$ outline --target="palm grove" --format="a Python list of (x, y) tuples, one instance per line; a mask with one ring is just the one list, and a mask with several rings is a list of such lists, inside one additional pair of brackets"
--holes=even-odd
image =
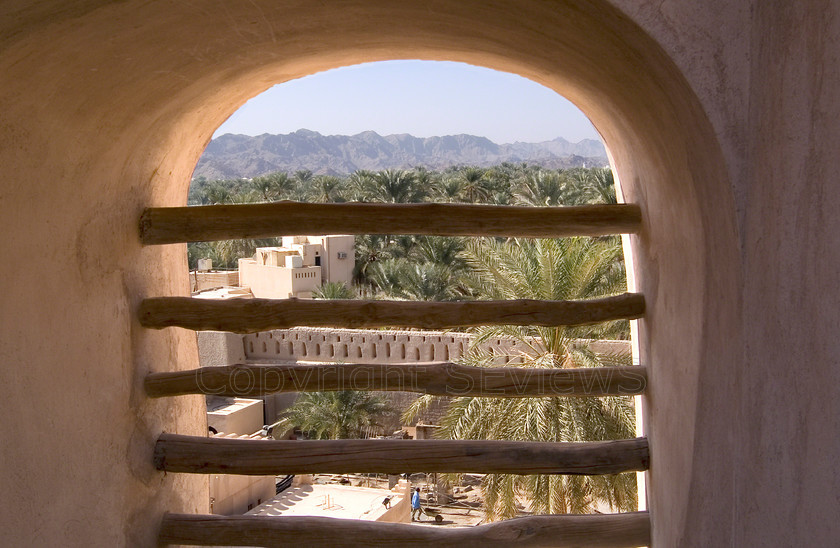
[[(476, 299), (532, 299), (555, 300), (594, 298), (623, 292), (627, 285), (619, 237), (546, 239), (455, 238), (397, 235), (357, 235), (354, 287), (325, 283), (315, 298), (363, 298), (446, 301)], [(200, 177), (191, 184), (189, 203), (195, 205), (290, 200), (308, 202), (448, 202), (538, 206), (576, 205), (617, 202), (612, 174), (608, 168), (553, 170), (522, 164), (505, 163), (491, 168), (459, 167), (439, 172), (419, 168), (408, 170), (357, 171), (346, 177), (314, 175), (310, 172), (275, 173), (250, 179), (208, 181)], [(531, 441), (594, 441), (634, 437), (633, 401), (625, 397), (487, 398), (461, 397), (450, 400), (440, 436), (453, 439), (485, 439)], [(603, 325), (576, 327), (534, 327), (498, 326), (473, 329), (474, 343), (463, 363), (483, 367), (514, 359), (521, 362), (517, 367), (562, 368), (626, 365), (630, 356), (597, 354), (580, 340), (629, 337), (627, 321)], [(624, 512), (637, 509), (635, 474), (630, 473), (611, 476), (540, 476), (486, 475), (483, 481), (484, 509), (488, 519), (513, 517), (523, 506), (534, 513), (592, 512), (599, 503)], [(389, 411), (381, 395), (352, 393), (303, 395), (284, 422), (294, 422), (314, 437), (355, 437), (377, 421), (378, 415)], [(277, 245), (274, 239), (189, 244), (190, 267), (203, 256), (224, 267), (234, 267), (238, 258), (253, 255), (256, 246)], [(516, 339), (529, 350), (517, 356), (488, 356), (478, 346), (490, 337)], [(435, 397), (421, 396), (403, 414), (409, 422), (435, 401)]]

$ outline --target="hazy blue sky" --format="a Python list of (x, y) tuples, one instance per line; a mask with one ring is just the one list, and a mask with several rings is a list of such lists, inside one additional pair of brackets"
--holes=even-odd
[(459, 63), (415, 61), (390, 61), (339, 68), (277, 85), (246, 103), (217, 130), (216, 136), (226, 133), (257, 135), (265, 133), (284, 134), (304, 127), (325, 134), (355, 134), (369, 129), (381, 134), (408, 133), (420, 137), (465, 133), (484, 136), (498, 143), (518, 141), (533, 142), (550, 140), (560, 136), (573, 142), (585, 138), (599, 138), (589, 120), (572, 104), (551, 90), (520, 76)]

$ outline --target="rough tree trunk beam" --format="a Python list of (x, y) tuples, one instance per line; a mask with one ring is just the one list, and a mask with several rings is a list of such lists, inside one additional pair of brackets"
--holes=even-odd
[(539, 207), (445, 204), (378, 204), (368, 203), (314, 204), (290, 202), (264, 204), (222, 205), (191, 207), (151, 208), (145, 210), (140, 221), (141, 242), (148, 245), (231, 239), (261, 238), (302, 234), (313, 235), (348, 234), (415, 234), (452, 236), (551, 237), (576, 236), (596, 236), (639, 232), (641, 224), (641, 209), (634, 204)]
[(650, 545), (650, 520), (647, 512), (594, 515), (542, 515), (516, 518), (474, 527), (458, 528), (420, 527), (414, 525), (308, 516), (293, 516), (283, 517), (168, 514), (164, 516), (159, 537), (159, 544), (201, 545), (208, 546), (242, 545), (267, 547), (274, 546), (304, 546), (315, 548), (385, 546), (383, 547), (432, 546), (440, 548), (576, 547), (581, 546), (600, 548), (626, 548)]
[(395, 440), (383, 439), (315, 441), (284, 441), (198, 437), (164, 433), (158, 438), (154, 453), (155, 468), (169, 472), (212, 474), (268, 475), (323, 473), (377, 473), (400, 474), (409, 472), (543, 474), (597, 475), (646, 470), (650, 464), (647, 438), (594, 442), (536, 442), (449, 440)]
[(549, 301), (527, 300), (443, 302), (370, 301), (358, 300), (238, 299), (224, 301), (183, 297), (166, 297), (148, 298), (141, 303), (139, 313), (140, 323), (145, 327), (160, 329), (173, 326), (196, 330), (228, 331), (238, 333), (252, 333), (298, 326), (347, 328), (398, 327), (433, 329), (487, 325), (524, 325), (543, 326), (582, 325), (620, 319), (634, 319), (642, 316), (646, 308), (643, 294), (626, 293), (618, 296), (578, 301)]
[(396, 364), (354, 363), (251, 365), (244, 364), (218, 367), (207, 367), (194, 370), (150, 374), (144, 379), (147, 396), (154, 397), (202, 394), (237, 397), (252, 397), (275, 393), (353, 390), (376, 391), (407, 391), (443, 396), (528, 397), (630, 395), (643, 393), (647, 383), (647, 369), (639, 366), (562, 369), (464, 366), (448, 362)]

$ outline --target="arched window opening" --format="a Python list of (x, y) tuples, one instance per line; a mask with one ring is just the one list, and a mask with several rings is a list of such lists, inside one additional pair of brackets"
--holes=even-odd
[[(587, 300), (617, 293), (621, 284), (614, 280), (605, 294), (566, 294), (530, 292), (533, 287), (555, 287), (548, 283), (524, 284), (513, 292), (503, 290), (513, 278), (494, 280), (491, 267), (480, 271), (483, 260), (495, 265), (516, 254), (522, 259), (521, 272), (534, 274), (533, 265), (558, 270), (545, 274), (547, 281), (573, 263), (554, 265), (574, 253), (592, 261), (597, 253), (608, 257), (604, 272), (622, 272), (621, 242), (614, 234), (621, 231), (615, 225), (601, 232), (583, 234), (598, 238), (535, 237), (532, 233), (505, 239), (494, 233), (467, 237), (367, 235), (347, 236), (285, 236), (259, 244), (249, 242), (257, 259), (238, 258), (242, 271), (260, 268), (286, 280), (291, 286), (280, 289), (278, 295), (294, 296), (293, 304), (309, 302), (310, 297), (350, 299), (333, 285), (331, 270), (355, 255), (357, 262), (343, 272), (355, 298), (360, 294), (411, 309), (413, 301), (515, 301), (521, 299), (536, 301)], [(461, 207), (466, 219), (482, 210), (470, 206), (491, 205), (519, 213), (529, 208), (542, 208), (540, 216), (556, 214), (566, 206), (589, 208), (595, 206), (617, 206), (616, 191), (602, 144), (591, 144), (594, 156), (582, 156), (584, 166), (548, 167), (521, 162), (493, 165), (453, 166), (442, 170), (385, 168), (338, 174), (326, 171), (326, 167), (248, 174), (242, 177), (254, 201), (287, 204), (290, 199), (300, 211), (308, 204), (418, 204), (436, 202)], [(549, 347), (555, 341), (569, 340), (569, 336), (546, 335), (554, 325), (523, 326), (523, 330), (482, 331), (483, 322), (468, 334), (444, 337), (433, 328), (400, 335), (412, 345), (399, 344), (399, 360), (451, 360), (450, 343), (458, 357), (469, 367), (511, 364), (544, 367), (538, 360), (554, 354), (573, 364), (572, 347)], [(340, 349), (341, 357), (380, 360), (376, 341), (397, 340), (397, 336), (374, 332), (350, 333), (351, 350), (346, 343)], [(342, 341), (342, 335), (313, 330), (295, 334), (295, 339), (305, 340), (297, 350), (289, 343), (290, 358), (306, 358), (312, 341), (314, 355), (321, 358), (326, 343), (330, 359), (336, 356), (335, 341)], [(276, 136), (279, 142), (293, 143), (296, 139), (317, 140), (322, 136), (316, 131), (302, 130)], [(236, 183), (221, 182), (196, 199), (209, 201), (226, 192), (237, 192)], [(249, 287), (253, 296), (262, 299), (278, 298), (266, 292), (278, 290), (261, 287), (257, 276)], [(529, 495), (533, 510), (545, 512), (541, 502), (552, 497)], [(603, 498), (609, 505), (615, 500), (630, 501), (634, 497), (625, 491), (621, 496)], [(627, 339), (624, 323), (609, 333)], [(495, 413), (499, 421), (518, 419), (513, 413)], [(547, 154), (548, 145), (533, 144), (534, 154)], [(470, 353), (468, 335), (482, 342)], [(393, 349), (386, 341), (384, 358), (390, 363)], [(437, 228), (448, 220), (436, 216), (429, 222)], [(489, 517), (512, 517), (517, 514), (493, 514), (499, 509), (489, 509)], [(591, 511), (597, 494), (581, 504)], [(364, 139), (375, 141), (382, 136), (375, 133), (362, 135)], [(533, 439), (546, 442), (566, 438), (559, 434), (547, 439)], [(315, 277), (325, 282), (320, 288), (311, 285)], [(518, 231), (517, 222), (511, 220), (505, 227)], [(512, 350), (523, 346), (531, 349), (531, 354)], [(512, 146), (522, 153), (527, 142)], [(338, 245), (348, 245), (347, 251), (334, 251)], [(307, 328), (292, 321), (294, 328)], [(229, 137), (219, 134), (219, 143)], [(592, 491), (580, 485), (579, 492)], [(437, 329), (450, 328), (444, 322)], [(622, 502), (625, 511), (631, 503)], [(585, 166), (590, 159), (596, 166)]]

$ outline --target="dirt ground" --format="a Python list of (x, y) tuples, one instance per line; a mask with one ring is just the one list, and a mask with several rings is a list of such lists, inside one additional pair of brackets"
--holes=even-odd
[[(421, 506), (434, 514), (440, 514), (444, 520), (436, 522), (434, 516), (424, 513), (419, 521), (411, 522), (416, 525), (442, 527), (468, 527), (477, 525), (483, 522), (482, 501), (480, 485), (480, 477), (467, 475), (462, 478), (460, 485), (448, 488), (444, 496), (439, 496), (439, 491), (436, 487), (436, 478), (425, 474), (413, 474), (410, 478), (413, 487), (421, 487)], [(319, 475), (315, 477), (315, 484), (343, 484), (352, 486), (388, 489), (388, 478), (370, 475)], [(440, 505), (437, 498), (441, 498)]]
[(478, 525), (483, 522), (483, 514), (480, 508), (462, 508), (450, 506), (427, 506), (430, 510), (438, 512), (444, 519), (440, 522), (436, 522), (434, 517), (426, 515), (421, 516), (420, 521), (411, 522), (415, 525), (435, 527), (469, 527)]

